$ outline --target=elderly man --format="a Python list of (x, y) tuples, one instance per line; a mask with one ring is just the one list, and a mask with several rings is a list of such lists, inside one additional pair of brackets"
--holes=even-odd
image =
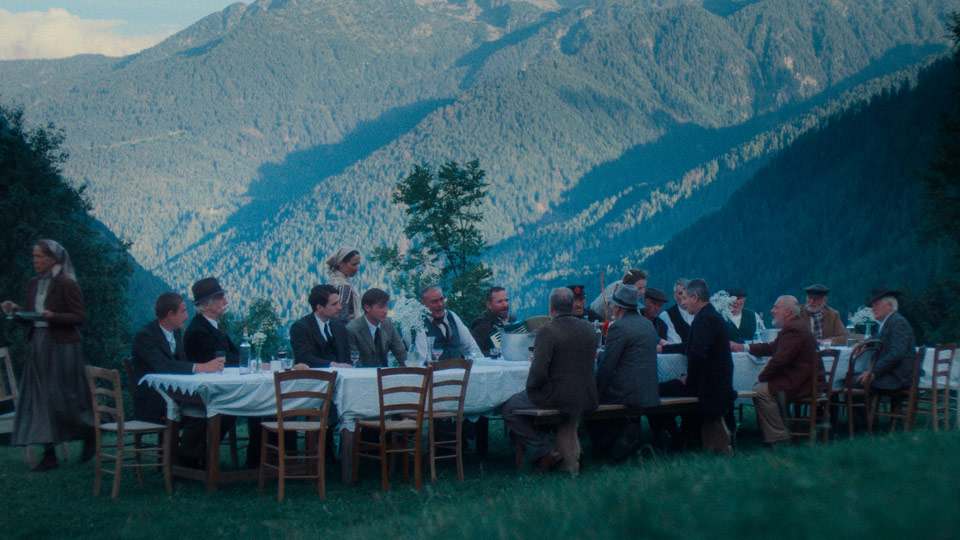
[[(599, 361), (596, 379), (600, 403), (624, 404), (637, 408), (649, 407), (659, 405), (657, 361), (657, 351), (658, 338), (652, 324), (637, 312), (639, 296), (637, 288), (631, 285), (622, 285), (615, 290), (610, 306), (615, 321), (609, 326), (603, 353)], [(626, 458), (636, 448), (641, 430), (638, 418), (631, 422), (624, 420), (603, 420), (591, 422), (590, 430), (594, 448), (601, 453), (611, 452), (614, 460)]]
[(744, 306), (747, 294), (744, 290), (738, 287), (731, 287), (726, 290), (727, 293), (735, 298), (732, 306), (730, 319), (726, 321), (727, 331), (731, 341), (741, 344), (749, 340), (753, 340), (756, 333), (757, 325), (757, 316), (755, 312), (749, 309), (745, 309)]
[(317, 285), (312, 288), (308, 297), (309, 306), (312, 312), (295, 322), (290, 328), (290, 342), (296, 361), (312, 368), (324, 368), (328, 367), (347, 368), (353, 367), (350, 361), (350, 341), (346, 326), (338, 319), (341, 309), (341, 305), (336, 287), (329, 285)]
[(668, 329), (666, 324), (659, 316), (662, 311), (662, 307), (668, 300), (667, 295), (661, 290), (654, 288), (647, 288), (643, 296), (644, 305), (639, 314), (651, 322), (657, 334), (660, 344), (666, 344)]
[(389, 294), (378, 288), (372, 288), (364, 293), (360, 300), (364, 316), (356, 318), (347, 325), (350, 345), (350, 349), (358, 351), (359, 357), (357, 366), (368, 367), (388, 367), (387, 352), (392, 352), (400, 366), (405, 365), (407, 355), (405, 346), (395, 326), (388, 318), (388, 312)]
[(473, 358), (482, 357), (482, 353), (473, 337), (458, 315), (446, 309), (443, 291), (439, 286), (431, 285), (421, 290), (420, 301), (429, 311), (429, 316), (425, 322), (425, 329), (417, 333), (415, 340), (415, 348), (419, 357), (423, 359), (432, 359), (432, 352), (428, 345), (428, 337), (434, 337), (433, 348), (442, 350), (439, 359), (458, 358)]
[[(223, 370), (225, 358), (215, 358), (205, 363), (194, 363), (186, 360), (181, 330), (187, 318), (186, 306), (182, 296), (172, 292), (165, 292), (158, 296), (155, 303), (155, 312), (157, 319), (143, 327), (135, 336), (132, 348), (132, 364), (135, 382), (150, 373), (195, 373), (218, 372)], [(145, 385), (135, 385), (133, 398), (135, 417), (140, 420), (158, 423), (164, 423), (166, 408), (165, 402), (158, 392)]]
[(593, 375), (597, 341), (592, 325), (585, 321), (572, 316), (573, 292), (566, 288), (552, 289), (549, 299), (550, 322), (540, 328), (535, 338), (533, 359), (526, 383), (526, 390), (512, 396), (500, 409), (505, 424), (519, 441), (533, 454), (537, 471), (546, 471), (560, 463), (563, 458), (555, 448), (548, 429), (535, 425), (531, 417), (515, 414), (518, 409), (539, 408), (554, 408), (578, 417), (582, 412), (595, 409), (599, 402)]
[[(648, 273), (641, 269), (632, 268), (627, 270), (621, 280), (615, 282), (609, 285), (604, 289), (603, 294), (599, 295), (591, 302), (590, 309), (594, 312), (605, 318), (610, 317), (609, 308), (609, 303), (616, 289), (622, 284), (634, 285), (638, 289), (640, 296), (643, 296), (648, 278)], [(604, 300), (604, 295), (606, 298), (606, 303)]]
[(586, 307), (585, 294), (585, 287), (582, 285), (569, 285), (566, 287), (574, 293), (573, 315), (574, 317), (587, 320), (590, 322), (598, 321), (602, 322), (604, 318), (592, 310)]
[[(682, 303), (687, 311), (694, 315), (686, 342), (687, 374), (681, 378), (659, 384), (660, 396), (694, 396), (699, 398), (699, 415), (683, 415), (683, 431), (688, 442), (692, 442), (698, 430), (704, 448), (715, 452), (727, 454), (733, 453), (730, 444), (730, 432), (724, 417), (732, 412), (737, 393), (732, 386), (733, 365), (729, 342), (723, 318), (709, 302), (710, 294), (706, 282), (700, 278), (688, 282), (683, 290)], [(662, 417), (655, 424), (662, 426)]]
[(794, 296), (780, 296), (771, 310), (774, 324), (780, 331), (773, 343), (756, 343), (746, 346), (731, 340), (731, 350), (738, 352), (746, 351), (755, 356), (771, 356), (770, 360), (758, 376), (758, 381), (753, 388), (756, 393), (754, 400), (757, 420), (761, 427), (765, 443), (772, 445), (788, 442), (791, 438), (780, 412), (786, 408), (786, 401), (811, 395), (811, 371), (814, 363), (819, 361), (817, 354), (817, 342), (809, 328), (800, 318), (800, 304)]
[(667, 336), (666, 340), (671, 344), (685, 343), (694, 314), (687, 310), (683, 304), (683, 291), (689, 282), (687, 278), (680, 278), (675, 282), (674, 293), (674, 298), (677, 303), (660, 314), (660, 318), (664, 321), (667, 326)]
[(487, 292), (485, 305), (487, 309), (483, 315), (472, 322), (471, 327), (471, 334), (481, 350), (489, 356), (490, 351), (493, 346), (491, 335), (511, 323), (515, 322), (516, 318), (509, 314), (510, 304), (508, 294), (504, 288), (496, 286), (490, 288)]
[[(871, 388), (883, 391), (897, 390), (909, 387), (916, 351), (916, 346), (914, 333), (909, 323), (898, 311), (899, 306), (898, 301), (899, 291), (891, 290), (885, 287), (880, 287), (872, 289), (869, 304), (880, 326), (875, 337), (884, 343), (873, 369), (859, 375), (855, 382), (864, 386), (868, 380), (872, 381)], [(858, 350), (859, 346), (854, 349), (854, 355)]]
[(830, 289), (821, 283), (805, 287), (806, 296), (806, 303), (801, 310), (801, 319), (811, 330), (818, 341), (841, 345), (846, 344), (847, 332), (837, 311), (826, 305)]

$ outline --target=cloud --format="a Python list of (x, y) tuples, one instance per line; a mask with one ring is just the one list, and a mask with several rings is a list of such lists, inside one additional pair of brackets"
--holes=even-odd
[(45, 12), (38, 11), (15, 13), (0, 9), (0, 60), (43, 59), (61, 58), (82, 54), (101, 54), (109, 56), (123, 56), (138, 52), (159, 42), (168, 35), (145, 35), (125, 37), (117, 31), (126, 23), (116, 19), (105, 20), (83, 19), (59, 8), (52, 8)]

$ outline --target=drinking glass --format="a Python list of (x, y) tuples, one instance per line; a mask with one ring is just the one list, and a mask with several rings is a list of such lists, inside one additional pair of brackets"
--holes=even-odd
[(293, 358), (289, 357), (287, 351), (284, 349), (280, 349), (277, 354), (278, 358), (281, 363), (281, 367), (283, 371), (288, 371), (292, 370), (293, 366)]
[(350, 353), (350, 358), (351, 364), (355, 367), (356, 367), (359, 360), (359, 351), (355, 350), (351, 350)]
[[(221, 357), (225, 358), (226, 352), (227, 351), (222, 350), (218, 350), (216, 351), (215, 352), (215, 358), (221, 358)], [(219, 373), (223, 373), (223, 369), (221, 369)]]
[(489, 352), (489, 355), (491, 359), (498, 359), (500, 356), (500, 350), (497, 346), (492, 346)]
[(440, 357), (443, 353), (443, 348), (441, 347), (433, 347), (432, 350), (433, 361), (438, 362), (440, 358)]

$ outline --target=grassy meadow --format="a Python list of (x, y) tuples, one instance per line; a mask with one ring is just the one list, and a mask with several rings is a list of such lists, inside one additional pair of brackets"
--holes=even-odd
[(438, 481), (419, 492), (402, 483), (398, 469), (388, 494), (379, 491), (379, 468), (374, 462), (362, 462), (359, 485), (347, 487), (339, 483), (339, 465), (329, 466), (327, 502), (318, 502), (313, 485), (289, 481), (285, 503), (276, 502), (276, 481), (269, 482), (261, 498), (254, 482), (223, 485), (218, 493), (207, 494), (199, 482), (175, 479), (173, 495), (166, 495), (160, 473), (147, 470), (147, 487), (141, 488), (132, 472), (125, 472), (118, 501), (109, 499), (109, 483), (99, 497), (92, 496), (93, 464), (78, 465), (79, 443), (72, 444), (70, 461), (49, 473), (32, 473), (23, 462), (22, 448), (0, 446), (0, 492), (5, 502), (0, 512), (1, 538), (261, 538), (306, 539), (335, 537), (383, 540), (397, 538), (459, 538), (483, 540), (506, 538), (681, 538), (685, 539), (804, 538), (956, 538), (960, 509), (960, 431), (935, 433), (922, 428), (909, 433), (866, 435), (825, 445), (767, 449), (760, 445), (756, 424), (747, 418), (736, 455), (730, 459), (693, 453), (649, 455), (618, 464), (587, 460), (579, 478), (557, 473), (541, 475), (516, 470), (499, 422), (492, 423), (490, 457), (482, 463), (468, 451), (465, 483), (458, 484), (452, 462), (442, 463)]

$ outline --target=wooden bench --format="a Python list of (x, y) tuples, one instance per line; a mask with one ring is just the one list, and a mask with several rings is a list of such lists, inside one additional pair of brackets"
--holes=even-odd
[[(533, 417), (535, 425), (558, 425), (555, 443), (557, 449), (563, 457), (562, 469), (576, 475), (579, 470), (580, 447), (577, 430), (580, 420), (594, 420), (635, 417), (647, 414), (662, 414), (679, 413), (698, 409), (699, 400), (695, 397), (664, 397), (658, 406), (636, 408), (621, 404), (601, 404), (597, 409), (585, 412), (578, 418), (555, 409), (546, 409), (534, 408), (517, 410), (515, 414)], [(515, 454), (517, 467), (521, 469), (525, 461), (525, 449), (521, 441), (515, 441)]]

